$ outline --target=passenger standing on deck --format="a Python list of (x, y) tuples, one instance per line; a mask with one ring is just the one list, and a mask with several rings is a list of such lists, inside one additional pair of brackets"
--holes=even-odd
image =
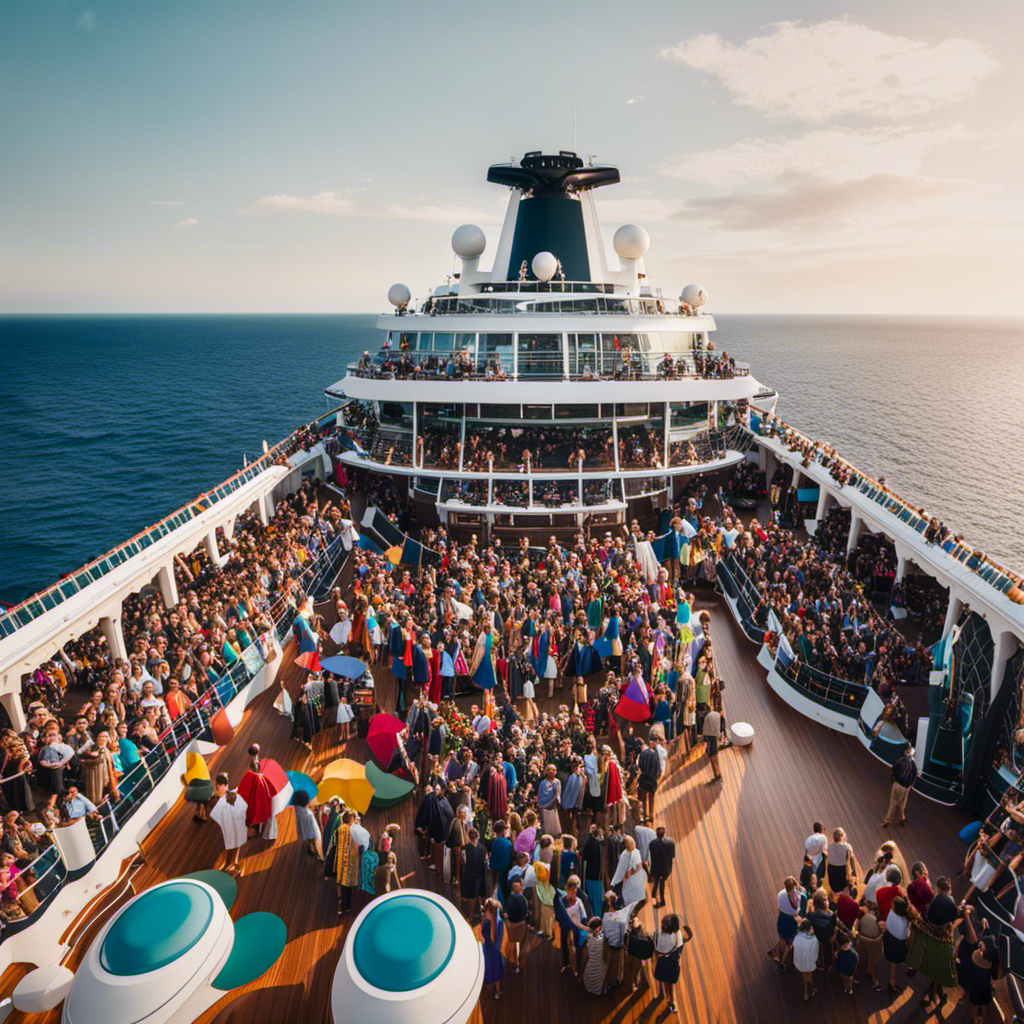
[(214, 796), (207, 805), (209, 817), (218, 824), (222, 832), (227, 860), (224, 871), (236, 872), (241, 876), (242, 870), (239, 864), (240, 852), (248, 837), (246, 822), (247, 804), (236, 791), (229, 791), (229, 778), (227, 774), (221, 773), (216, 776), (214, 786)]
[(654, 909), (666, 906), (665, 895), (665, 885), (671, 875), (675, 854), (675, 841), (667, 836), (665, 826), (659, 825), (655, 831), (655, 837), (650, 843), (648, 850), (648, 860), (650, 867), (651, 895)]
[(909, 743), (905, 746), (903, 755), (896, 761), (891, 770), (892, 783), (889, 806), (882, 824), (884, 828), (891, 824), (906, 825), (906, 801), (918, 775), (918, 770), (914, 757), (914, 747)]
[(717, 707), (709, 711), (705, 716), (702, 728), (702, 734), (706, 744), (706, 748), (713, 773), (712, 779), (708, 780), (708, 785), (721, 781), (722, 777), (719, 765), (718, 748), (722, 733), (722, 720), (720, 712)]

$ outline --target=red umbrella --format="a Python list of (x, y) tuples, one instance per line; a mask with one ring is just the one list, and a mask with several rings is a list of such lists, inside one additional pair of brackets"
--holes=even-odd
[(374, 758), (386, 771), (396, 748), (396, 737), (405, 727), (405, 723), (397, 717), (383, 713), (378, 713), (371, 718), (367, 735), (367, 743)]
[(311, 672), (318, 672), (322, 669), (317, 651), (308, 651), (298, 655), (295, 659), (295, 664)]
[(282, 796), (277, 802), (286, 805), (290, 799), (292, 787), (284, 771), (276, 761), (268, 758), (260, 760), (260, 769), (258, 773), (249, 769), (239, 782), (238, 793), (247, 802), (246, 824), (252, 826), (260, 825), (281, 809), (274, 806), (275, 798)]

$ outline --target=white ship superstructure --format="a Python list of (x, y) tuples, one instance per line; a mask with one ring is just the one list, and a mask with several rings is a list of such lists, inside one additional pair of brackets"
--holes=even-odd
[(645, 264), (650, 238), (642, 226), (619, 226), (612, 241), (619, 267), (610, 264), (601, 235), (594, 189), (620, 180), (615, 167), (587, 165), (573, 152), (554, 154), (528, 153), (517, 163), (492, 165), (487, 179), (512, 191), (490, 269), (480, 268), (489, 244), (481, 228), (464, 224), (451, 237), (461, 271), (416, 303), (406, 285), (396, 284), (388, 292), (394, 311), (378, 318), (382, 344), (376, 355), (368, 354), (326, 393), (349, 401), (345, 420), (355, 428), (354, 443), (342, 462), (390, 477), (423, 523), (445, 522), (457, 533), (540, 535), (617, 524), (669, 505), (688, 476), (738, 464), (750, 442), (726, 428), (752, 398), (772, 402), (775, 396), (752, 377), (747, 366), (714, 346), (715, 319), (706, 311), (707, 292), (692, 284), (669, 296), (649, 284)]

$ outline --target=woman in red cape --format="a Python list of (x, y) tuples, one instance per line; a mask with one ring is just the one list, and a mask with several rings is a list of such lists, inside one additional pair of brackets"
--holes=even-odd
[(618, 761), (609, 747), (605, 746), (603, 752), (606, 762), (604, 784), (604, 799), (610, 826), (624, 821), (624, 811), (622, 803), (623, 795), (621, 769)]
[(274, 793), (270, 781), (261, 773), (259, 754), (260, 747), (254, 744), (249, 750), (251, 757), (250, 768), (240, 780), (237, 791), (247, 804), (246, 825), (251, 828), (257, 829), (271, 817)]

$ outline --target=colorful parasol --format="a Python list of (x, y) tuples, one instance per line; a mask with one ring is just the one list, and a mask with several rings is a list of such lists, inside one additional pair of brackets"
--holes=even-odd
[(335, 797), (339, 797), (347, 806), (365, 814), (374, 794), (373, 784), (367, 779), (365, 766), (348, 758), (341, 758), (330, 763), (324, 768), (322, 780), (318, 788), (318, 802), (324, 803)]
[(292, 794), (292, 788), (287, 776), (279, 764), (271, 759), (263, 759), (260, 763), (260, 772), (249, 769), (239, 782), (238, 793), (247, 803), (246, 824), (252, 826), (261, 825), (289, 805)]
[(317, 797), (318, 786), (310, 776), (298, 771), (288, 770), (286, 774), (293, 791), (291, 802), (293, 802), (296, 795), (300, 792), (304, 792), (308, 795), (310, 803), (315, 802)]
[(356, 658), (344, 655), (337, 655), (325, 659), (320, 663), (323, 669), (346, 678), (355, 679), (361, 678), (367, 669), (366, 663)]
[(367, 735), (367, 744), (374, 759), (387, 771), (396, 747), (396, 737), (405, 727), (405, 723), (400, 719), (392, 715), (384, 713), (378, 713), (371, 718)]
[(295, 664), (311, 672), (319, 672), (321, 669), (321, 664), (317, 651), (304, 651), (295, 658)]
[(648, 720), (651, 716), (647, 689), (643, 681), (631, 676), (615, 709), (615, 713), (626, 720), (639, 723)]

